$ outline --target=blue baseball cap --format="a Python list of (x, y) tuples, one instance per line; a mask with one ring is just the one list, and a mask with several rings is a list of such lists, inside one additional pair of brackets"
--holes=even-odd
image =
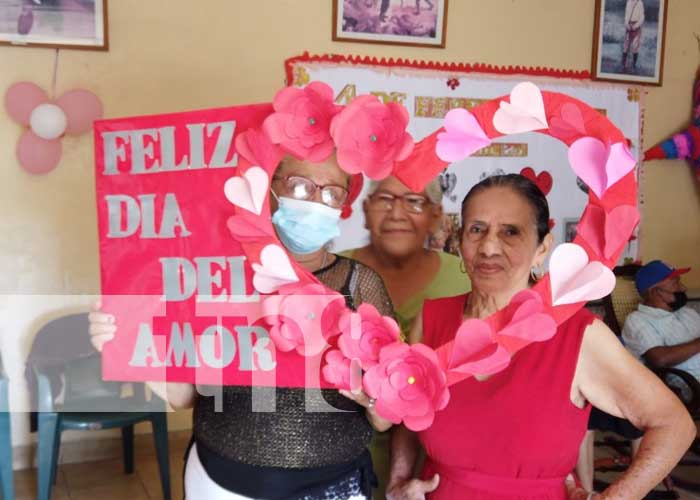
[(652, 287), (664, 280), (672, 277), (681, 275), (689, 272), (692, 268), (686, 268), (676, 269), (659, 260), (655, 260), (649, 262), (638, 270), (635, 277), (635, 282), (638, 292), (642, 294)]

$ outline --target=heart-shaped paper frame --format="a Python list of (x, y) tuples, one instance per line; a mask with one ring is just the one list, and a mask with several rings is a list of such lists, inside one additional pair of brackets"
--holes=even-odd
[[(608, 272), (615, 265), (623, 250), (623, 245), (611, 252), (610, 245), (605, 246), (606, 236), (605, 224), (600, 224), (600, 210), (607, 214), (622, 206), (637, 206), (637, 185), (633, 159), (630, 154), (625, 160), (627, 173), (610, 185), (598, 196), (590, 189), (588, 205), (580, 222), (596, 232), (595, 242), (589, 242), (581, 235), (577, 235), (573, 243), (584, 250), (590, 262), (601, 262)], [(555, 137), (568, 147), (581, 138), (594, 138), (610, 147), (614, 145), (628, 153), (627, 142), (621, 131), (605, 116), (583, 102), (563, 94), (551, 92), (541, 92), (542, 109), (538, 111), (539, 124), (543, 115), (550, 124), (553, 118), (562, 115), (563, 108), (569, 113), (575, 108), (582, 116), (580, 129), (575, 134), (560, 127), (539, 129), (534, 131)], [(440, 129), (417, 143), (410, 157), (396, 163), (391, 173), (413, 190), (419, 192), (446, 167), (447, 163), (437, 158), (435, 151), (439, 135), (445, 131)], [(263, 249), (275, 246), (284, 249), (272, 228), (268, 192), (259, 215), (238, 207), (229, 227), (233, 226), (233, 220), (261, 230), (257, 237), (238, 237), (233, 230), (232, 235), (238, 240), (249, 262), (259, 266)], [(558, 326), (569, 318), (585, 305), (585, 301), (555, 305), (550, 284), (551, 278), (548, 273), (530, 290), (540, 296), (544, 308), (539, 314), (548, 314)], [(513, 338), (497, 334), (507, 328), (513, 316), (509, 306), (485, 319), (494, 333), (494, 342), (513, 354), (536, 339)], [(470, 111), (485, 135), (492, 140), (503, 135), (494, 124), (494, 117), (510, 97), (504, 96), (481, 104)], [(445, 375), (445, 386), (454, 384), (474, 374), (450, 370), (448, 366), (454, 340), (435, 350), (438, 365)], [(237, 175), (243, 176), (248, 168), (263, 168), (271, 179), (277, 164), (272, 162), (241, 157)], [(313, 275), (290, 258), (291, 265), (298, 280), (299, 288), (320, 283)], [(615, 234), (615, 241), (628, 241), (635, 227), (628, 225), (620, 230), (624, 235)], [(432, 410), (436, 411), (445, 406), (447, 397), (441, 396), (433, 399), (442, 401)], [(591, 214), (597, 214), (596, 220), (586, 220)], [(328, 295), (337, 295), (336, 291), (328, 289)], [(392, 413), (392, 417), (388, 419), (396, 422), (396, 414)], [(365, 384), (365, 388), (374, 386), (378, 384)], [(610, 238), (610, 226), (606, 232)], [(370, 397), (382, 397), (378, 393)], [(603, 164), (598, 167), (603, 169), (607, 166)], [(586, 297), (590, 300), (600, 297)]]

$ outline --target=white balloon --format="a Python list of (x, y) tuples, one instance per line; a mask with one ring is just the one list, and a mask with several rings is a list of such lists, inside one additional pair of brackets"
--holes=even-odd
[(49, 140), (55, 139), (59, 137), (65, 132), (67, 125), (67, 118), (65, 113), (58, 105), (45, 103), (36, 107), (32, 112), (30, 116), (30, 128), (36, 135), (44, 139)]

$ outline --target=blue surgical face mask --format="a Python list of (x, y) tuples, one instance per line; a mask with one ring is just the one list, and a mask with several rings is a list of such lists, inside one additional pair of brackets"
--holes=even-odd
[(308, 254), (319, 250), (328, 242), (341, 234), (338, 226), (341, 210), (332, 208), (321, 203), (284, 197), (275, 196), (278, 201), (278, 208), (272, 216), (272, 222), (276, 229), (279, 239), (290, 252), (297, 254)]

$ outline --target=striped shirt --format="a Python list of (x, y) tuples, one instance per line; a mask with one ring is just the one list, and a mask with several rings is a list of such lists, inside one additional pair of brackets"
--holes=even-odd
[[(674, 312), (640, 304), (637, 311), (632, 312), (626, 319), (622, 333), (623, 342), (630, 352), (640, 358), (648, 351), (654, 347), (679, 345), (700, 338), (700, 314), (690, 307), (686, 306)], [(688, 372), (700, 380), (700, 354), (696, 354), (674, 367)]]

